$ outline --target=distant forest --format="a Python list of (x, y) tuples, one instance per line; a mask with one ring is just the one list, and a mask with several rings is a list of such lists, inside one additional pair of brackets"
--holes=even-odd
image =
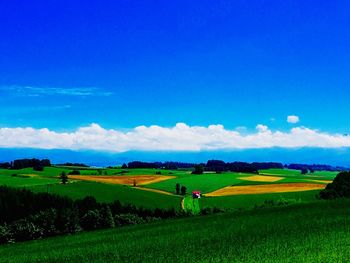
[[(277, 162), (254, 162), (250, 163), (246, 162), (225, 162), (221, 160), (208, 160), (207, 162), (198, 164), (194, 163), (176, 162), (151, 162), (133, 161), (122, 165), (121, 169), (134, 169), (143, 168), (175, 170), (178, 169), (191, 169), (200, 166), (203, 171), (212, 171), (218, 173), (228, 171), (235, 172), (256, 173), (260, 170), (276, 168), (274, 169), (292, 169), (311, 172), (318, 171), (342, 171), (349, 170), (349, 168), (344, 167), (319, 164), (284, 164)], [(0, 168), (5, 169), (14, 169), (16, 170), (26, 168), (32, 168), (37, 171), (42, 171), (46, 167), (51, 166), (51, 161), (47, 159), (38, 160), (40, 159), (31, 158), (33, 159), (19, 159), (9, 162), (0, 163)], [(61, 166), (70, 166), (89, 167), (88, 165), (80, 163), (74, 163), (69, 162), (62, 164), (58, 164)]]
[(250, 163), (246, 162), (225, 162), (221, 160), (208, 160), (207, 163), (196, 164), (194, 163), (172, 162), (150, 162), (134, 161), (127, 164), (123, 164), (122, 168), (127, 168), (131, 169), (138, 168), (170, 169), (184, 169), (193, 168), (199, 165), (203, 168), (204, 171), (210, 171), (221, 172), (228, 171), (237, 172), (258, 173), (259, 170), (268, 169), (285, 169), (307, 170), (311, 172), (316, 171), (339, 171), (348, 170), (348, 168), (337, 166), (313, 164), (284, 164), (276, 162), (254, 162)]
[(0, 163), (0, 168), (7, 169), (16, 169), (33, 168), (33, 169), (38, 171), (42, 171), (44, 167), (48, 167), (52, 165), (51, 164), (50, 160), (46, 159), (41, 160), (33, 158), (31, 159), (18, 159), (11, 162)]

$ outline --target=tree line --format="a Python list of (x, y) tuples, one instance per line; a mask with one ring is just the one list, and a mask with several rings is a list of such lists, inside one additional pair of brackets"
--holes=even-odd
[(266, 169), (276, 168), (279, 169), (283, 169), (283, 165), (282, 163), (270, 162), (255, 162), (251, 163), (243, 162), (225, 162), (221, 160), (208, 160), (206, 164), (204, 166), (204, 170), (207, 171), (223, 172), (224, 171), (238, 172), (249, 173), (258, 173), (259, 170)]
[(165, 169), (172, 170), (181, 169), (185, 169), (194, 167), (195, 164), (191, 163), (173, 162), (148, 162), (136, 161), (132, 161), (127, 164), (123, 164), (122, 168), (124, 169), (129, 168), (129, 169), (142, 168)]
[(43, 159), (41, 160), (34, 158), (30, 159), (17, 159), (13, 161), (10, 162), (0, 163), (0, 168), (7, 169), (13, 169), (17, 170), (27, 168), (32, 168), (37, 171), (42, 171), (44, 167), (48, 167), (51, 166), (51, 163), (49, 159)]
[(304, 171), (306, 170), (311, 172), (312, 173), (315, 171), (343, 171), (348, 169), (349, 168), (339, 166), (335, 166), (319, 164), (299, 164), (291, 163), (293, 164), (288, 164), (284, 165), (284, 168), (291, 169), (299, 170)]
[(132, 169), (142, 168), (161, 169), (189, 169), (194, 168), (194, 174), (198, 174), (202, 173), (201, 170), (206, 171), (214, 171), (218, 172), (225, 171), (244, 172), (255, 173), (259, 170), (262, 169), (278, 168), (283, 169), (284, 165), (280, 163), (268, 162), (259, 163), (257, 162), (252, 163), (242, 162), (226, 162), (219, 160), (209, 160), (206, 164), (204, 163), (196, 164), (192, 163), (170, 162), (148, 162), (134, 161), (127, 164), (123, 164), (122, 168), (125, 169), (127, 168)]
[(73, 200), (69, 198), (47, 193), (34, 193), (26, 189), (20, 189), (0, 186), (0, 243), (28, 240), (63, 234), (100, 229), (133, 224), (139, 224), (169, 218), (181, 216), (181, 214), (172, 209), (167, 210), (163, 209), (149, 209), (139, 208), (132, 205), (123, 205), (118, 201), (109, 204), (97, 202), (95, 198), (90, 196), (80, 200)]

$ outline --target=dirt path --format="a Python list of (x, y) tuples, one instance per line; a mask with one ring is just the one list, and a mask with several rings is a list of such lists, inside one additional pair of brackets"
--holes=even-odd
[(309, 180), (307, 181), (320, 183), (328, 184), (334, 182), (331, 180), (315, 180), (311, 179), (313, 180)]
[(172, 194), (172, 193), (161, 190), (148, 188), (142, 187), (132, 187), (132, 188), (146, 191), (158, 193), (168, 195), (174, 196), (176, 194)]

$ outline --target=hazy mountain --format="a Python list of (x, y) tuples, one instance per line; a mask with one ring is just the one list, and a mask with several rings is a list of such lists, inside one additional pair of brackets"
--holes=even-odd
[(282, 148), (260, 149), (228, 151), (184, 152), (136, 152), (114, 153), (91, 151), (52, 150), (28, 149), (6, 149), (2, 148), (0, 151), (0, 161), (10, 161), (19, 158), (49, 158), (53, 163), (74, 162), (80, 162), (97, 166), (114, 165), (135, 160), (150, 161), (170, 161), (193, 162), (204, 162), (210, 159), (220, 159), (226, 161), (245, 161), (249, 162), (256, 161), (273, 161), (285, 163), (309, 163), (326, 164), (346, 166), (350, 165), (350, 148), (333, 149), (319, 148), (311, 148), (289, 149)]

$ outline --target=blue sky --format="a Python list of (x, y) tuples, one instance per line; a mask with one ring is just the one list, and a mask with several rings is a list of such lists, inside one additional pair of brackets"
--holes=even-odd
[[(71, 131), (95, 123), (107, 129), (131, 129), (141, 125), (150, 126), (173, 127), (180, 122), (192, 126), (206, 126), (218, 123), (231, 130), (243, 126), (250, 130), (255, 130), (258, 124), (267, 125), (271, 130), (288, 131), (294, 127), (302, 126), (328, 133), (348, 134), (350, 130), (347, 122), (350, 118), (348, 100), (350, 93), (350, 60), (349, 1), (289, 1), (90, 1), (86, 3), (79, 1), (0, 1), (0, 127), (20, 127), (47, 128), (58, 132)], [(292, 124), (285, 121), (288, 115), (300, 116), (300, 122)]]

